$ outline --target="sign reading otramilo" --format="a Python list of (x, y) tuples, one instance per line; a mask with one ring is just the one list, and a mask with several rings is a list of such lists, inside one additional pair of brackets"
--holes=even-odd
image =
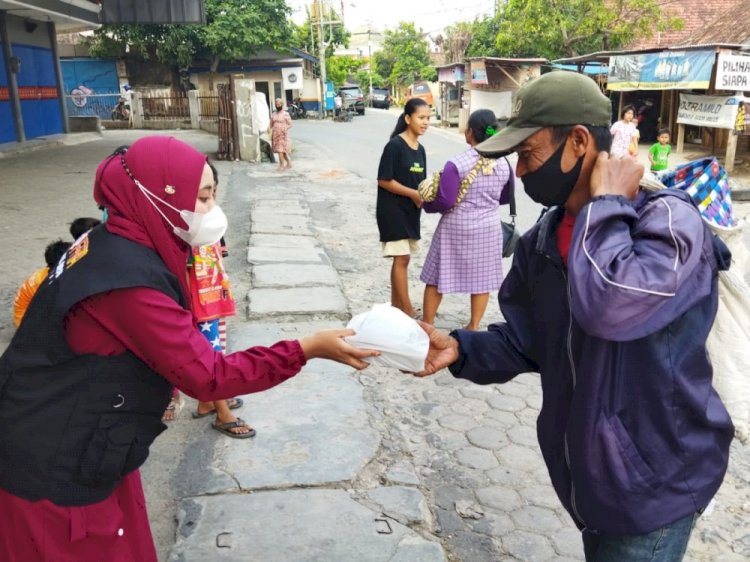
[(680, 93), (680, 101), (677, 119), (677, 123), (718, 128), (735, 129), (737, 112), (740, 104), (745, 99), (741, 96), (710, 96), (686, 94)]
[(745, 91), (750, 90), (750, 56), (719, 53), (718, 60), (715, 83), (715, 89), (720, 90)]

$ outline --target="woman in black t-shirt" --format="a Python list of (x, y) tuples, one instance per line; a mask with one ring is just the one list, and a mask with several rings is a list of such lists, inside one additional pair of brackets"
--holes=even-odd
[(418, 184), (426, 178), (426, 153), (417, 138), (425, 133), (429, 125), (430, 109), (426, 102), (418, 98), (413, 98), (407, 102), (388, 143), (384, 147), (378, 170), (378, 189), (376, 215), (379, 230), (383, 257), (393, 257), (391, 272), (391, 304), (414, 318), (417, 314), (411, 303), (408, 288), (408, 267), (411, 254), (419, 251), (421, 198), (417, 191)]

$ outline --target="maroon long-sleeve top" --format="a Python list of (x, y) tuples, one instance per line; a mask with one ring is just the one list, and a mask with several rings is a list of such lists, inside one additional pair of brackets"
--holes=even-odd
[[(257, 347), (226, 355), (214, 351), (207, 339), (197, 331), (191, 314), (161, 292), (147, 288), (132, 288), (112, 291), (88, 298), (72, 308), (65, 320), (65, 331), (68, 344), (77, 354), (116, 355), (129, 350), (181, 390), (198, 399), (208, 401), (266, 390), (294, 376), (307, 363), (299, 341), (282, 341), (270, 347)], [(109, 497), (95, 504), (79, 507), (60, 507), (47, 500), (32, 502), (0, 490), (0, 560), (16, 561), (37, 560), (75, 560), (79, 562), (93, 562), (106, 559), (112, 562), (156, 562), (157, 558), (150, 529), (139, 471), (129, 473)]]

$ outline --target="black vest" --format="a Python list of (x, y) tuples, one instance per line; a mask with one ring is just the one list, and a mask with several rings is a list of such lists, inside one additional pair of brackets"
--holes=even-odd
[(142, 465), (147, 457), (150, 444), (167, 427), (160, 421), (172, 391), (171, 384), (130, 352), (110, 357), (74, 354), (66, 344), (63, 320), (71, 307), (90, 296), (121, 288), (148, 287), (161, 291), (184, 306), (184, 299), (178, 282), (154, 251), (98, 227), (72, 247), (40, 287), (9, 347), (0, 359), (0, 487), (13, 494), (31, 501), (46, 499), (63, 506), (80, 506), (98, 502), (109, 496), (124, 476)]

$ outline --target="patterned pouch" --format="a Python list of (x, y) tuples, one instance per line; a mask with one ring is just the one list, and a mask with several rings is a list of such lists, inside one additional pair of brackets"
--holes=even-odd
[(668, 188), (683, 190), (690, 195), (705, 220), (711, 225), (729, 229), (735, 225), (732, 213), (732, 200), (726, 172), (714, 156), (679, 165), (675, 169), (660, 175), (659, 179)]

